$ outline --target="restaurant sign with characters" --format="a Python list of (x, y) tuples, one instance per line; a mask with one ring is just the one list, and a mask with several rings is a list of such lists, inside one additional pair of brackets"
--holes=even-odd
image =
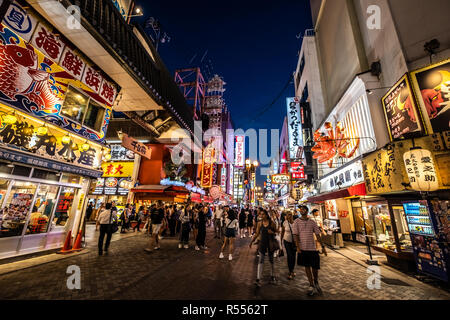
[[(4, 80), (0, 84), (0, 102), (25, 112), (44, 121), (49, 122), (92, 141), (103, 143), (106, 133), (111, 114), (111, 110), (117, 94), (117, 86), (109, 81), (96, 66), (91, 63), (66, 39), (56, 30), (46, 22), (41, 20), (28, 6), (26, 10), (15, 1), (9, 8), (0, 27), (0, 77)], [(96, 111), (97, 119), (85, 119), (91, 108)]]
[[(102, 156), (104, 150), (102, 146), (98, 144), (90, 142), (75, 135), (70, 134), (66, 131), (56, 126), (49, 124), (45, 124), (23, 113), (11, 109), (0, 104), (0, 146), (5, 149), (12, 150), (18, 150), (23, 156), (28, 155), (28, 157), (38, 156), (43, 158), (42, 163), (37, 165), (50, 169), (61, 170), (61, 163), (70, 164), (70, 168), (76, 167), (80, 167), (80, 174), (91, 176), (100, 176), (101, 172), (94, 169), (100, 167)], [(49, 167), (43, 163), (52, 160), (60, 162), (57, 168)], [(82, 172), (89, 172), (92, 174), (83, 174)], [(23, 162), (18, 159), (16, 161)], [(73, 172), (71, 168), (69, 172)]]
[[(411, 140), (391, 142), (384, 148), (370, 154), (363, 159), (363, 167), (367, 193), (369, 195), (381, 194), (394, 192), (409, 191), (416, 189), (414, 182), (410, 180), (413, 173), (415, 173), (414, 166), (410, 168), (410, 161), (406, 161), (405, 154), (408, 159), (413, 145)], [(421, 165), (429, 162), (433, 163), (433, 167), (430, 173), (438, 183), (440, 189), (450, 189), (449, 168), (450, 153), (442, 140), (444, 133), (414, 139), (414, 147), (419, 147), (425, 150), (426, 153), (430, 155), (430, 159), (420, 159)], [(421, 169), (426, 175), (425, 169), (428, 170), (425, 166)], [(408, 174), (406, 169), (413, 170)]]

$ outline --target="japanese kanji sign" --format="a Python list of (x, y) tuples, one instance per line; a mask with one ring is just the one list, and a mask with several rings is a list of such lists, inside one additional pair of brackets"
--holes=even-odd
[(272, 175), (272, 184), (289, 184), (290, 182), (290, 177), (289, 175), (281, 174), (274, 174), (276, 175)]
[(134, 164), (134, 162), (106, 162), (102, 164), (103, 173), (103, 177), (131, 177), (133, 172)]
[(287, 121), (289, 137), (289, 149), (290, 159), (297, 159), (298, 150), (303, 147), (302, 121), (300, 111), (300, 106), (298, 98), (286, 98), (287, 106)]
[(7, 13), (5, 15), (3, 22), (6, 25), (26, 41), (30, 41), (32, 35), (38, 23), (38, 22), (35, 16), (30, 14), (16, 2), (13, 2), (8, 9)]
[[(42, 126), (42, 123), (19, 111), (15, 111), (15, 122), (7, 121), (5, 115), (12, 113), (13, 109), (0, 105), (0, 114), (4, 114), (0, 117), (0, 144), (10, 148), (18, 149), (22, 151), (49, 159), (63, 162), (58, 166), (63, 172), (64, 163), (69, 163), (78, 166), (94, 169), (100, 166), (102, 146), (94, 143), (89, 143), (89, 149), (83, 149), (83, 145), (86, 145), (86, 140), (75, 135), (71, 135), (66, 131), (48, 123), (46, 127)], [(44, 166), (39, 163), (35, 165)], [(44, 131), (40, 131), (40, 129), (44, 128)]]
[(152, 152), (150, 147), (142, 143), (131, 137), (130, 137), (126, 134), (122, 134), (122, 146), (150, 160)]
[(204, 188), (209, 188), (211, 187), (213, 183), (214, 157), (214, 148), (210, 146), (209, 146), (204, 150), (203, 155), (202, 167), (201, 182), (201, 186)]
[(60, 37), (49, 30), (43, 23), (39, 23), (36, 31), (33, 36), (31, 44), (38, 49), (47, 56), (51, 58), (53, 61), (58, 62), (63, 52), (64, 44)]
[(430, 151), (419, 147), (417, 148), (412, 148), (411, 150), (404, 153), (403, 157), (407, 174), (411, 185), (411, 188), (418, 191), (434, 191), (439, 189), (439, 185), (435, 167), (433, 157)]
[(73, 51), (68, 47), (67, 46), (64, 50), (60, 63), (60, 65), (76, 79), (81, 80), (85, 67), (85, 62)]
[(292, 179), (304, 179), (306, 178), (304, 170), (304, 165), (300, 162), (291, 162), (291, 171)]
[(245, 155), (245, 136), (236, 136), (235, 138), (236, 142), (235, 151), (236, 149), (235, 160), (235, 166), (238, 167), (244, 167), (245, 159), (244, 161)]

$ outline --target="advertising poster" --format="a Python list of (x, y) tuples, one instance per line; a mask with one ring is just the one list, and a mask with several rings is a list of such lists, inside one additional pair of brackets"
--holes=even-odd
[(410, 86), (406, 73), (382, 99), (382, 103), (384, 110), (391, 141), (411, 136), (412, 133), (421, 131), (420, 119), (412, 92)]
[(303, 147), (302, 122), (300, 111), (300, 107), (298, 98), (286, 98), (287, 108), (287, 119), (289, 139), (289, 147), (290, 159), (295, 159), (299, 157), (298, 153), (299, 149)]
[(412, 72), (411, 75), (418, 99), (422, 107), (422, 112), (432, 132), (441, 132), (450, 130), (450, 60), (446, 60), (446, 61)]

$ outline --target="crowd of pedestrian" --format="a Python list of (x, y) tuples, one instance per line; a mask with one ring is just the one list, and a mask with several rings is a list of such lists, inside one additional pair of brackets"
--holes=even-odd
[[(161, 200), (147, 207), (141, 205), (137, 211), (135, 205), (127, 204), (120, 217), (121, 232), (128, 232), (131, 228), (136, 232), (142, 232), (151, 236), (145, 250), (148, 254), (161, 249), (161, 238), (166, 237), (178, 237), (178, 249), (189, 249), (190, 239), (196, 244), (192, 247), (197, 251), (208, 249), (206, 242), (206, 235), (207, 227), (214, 226), (214, 238), (222, 240), (219, 259), (223, 259), (228, 252), (228, 260), (233, 260), (233, 253), (236, 238), (251, 238), (249, 247), (257, 243), (256, 253), (258, 258), (257, 268), (256, 285), (260, 287), (264, 263), (267, 257), (269, 261), (271, 273), (271, 283), (277, 282), (274, 258), (286, 256), (288, 274), (287, 279), (292, 280), (296, 277), (295, 268), (296, 264), (304, 268), (309, 284), (308, 295), (322, 294), (318, 279), (320, 264), (320, 253), (328, 255), (321, 239), (326, 231), (318, 210), (313, 210), (310, 217), (307, 206), (300, 206), (295, 212), (289, 211), (281, 212), (275, 209), (266, 209), (261, 207), (253, 209), (248, 206), (241, 208), (220, 205), (214, 206), (202, 203), (188, 203), (184, 205), (165, 205)], [(107, 254), (113, 231), (111, 226), (117, 222), (117, 209), (114, 203), (108, 203), (101, 208), (97, 218), (97, 228), (100, 227), (99, 242), (99, 255)], [(106, 242), (103, 248), (104, 237), (106, 236)], [(132, 222), (136, 223), (131, 227)]]

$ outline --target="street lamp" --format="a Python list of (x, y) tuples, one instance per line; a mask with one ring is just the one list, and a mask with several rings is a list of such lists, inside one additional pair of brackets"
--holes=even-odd
[(135, 10), (135, 12), (136, 14), (129, 15), (127, 18), (142, 16), (143, 16), (143, 12), (138, 6)]

